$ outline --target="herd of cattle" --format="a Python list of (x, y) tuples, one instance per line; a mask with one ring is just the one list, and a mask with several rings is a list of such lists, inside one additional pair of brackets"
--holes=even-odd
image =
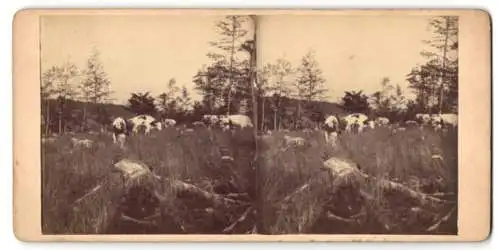
[(386, 127), (391, 128), (393, 132), (402, 131), (406, 130), (407, 127), (419, 127), (422, 129), (425, 127), (432, 128), (435, 132), (442, 129), (446, 130), (450, 127), (456, 128), (458, 124), (458, 118), (457, 114), (415, 114), (415, 120), (407, 120), (402, 123), (398, 123), (392, 124), (389, 118), (383, 117), (378, 117), (374, 119), (370, 119), (367, 115), (360, 113), (355, 113), (353, 114), (349, 114), (342, 117), (335, 115), (327, 116), (323, 125), (323, 129), (325, 132), (325, 139), (328, 141), (334, 141), (337, 136), (342, 132), (349, 133), (360, 133), (366, 129), (373, 129), (377, 127)]
[[(144, 134), (150, 134), (151, 130), (155, 129), (156, 130), (161, 131), (163, 127), (175, 127), (178, 123), (173, 119), (168, 119), (159, 120), (149, 115), (140, 115), (127, 119), (120, 117), (115, 118), (112, 123), (113, 139), (114, 144), (119, 143), (123, 147), (127, 135), (133, 134), (137, 134), (141, 128), (144, 130)], [(237, 115), (204, 115), (201, 120), (192, 123), (192, 127), (203, 127), (214, 128), (218, 127), (224, 130), (226, 130), (237, 127), (241, 128), (254, 127), (249, 116), (236, 114)], [(189, 128), (185, 125), (183, 125), (183, 131), (188, 132), (193, 130), (193, 128)]]
[[(390, 119), (383, 117), (378, 117), (370, 119), (367, 115), (360, 113), (354, 113), (343, 115), (329, 115), (325, 119), (315, 130), (323, 130), (326, 141), (334, 142), (340, 133), (360, 133), (367, 129), (373, 129), (377, 127), (389, 127), (393, 132), (402, 131), (409, 127), (418, 127), (422, 128), (427, 127), (437, 130), (446, 129), (449, 127), (456, 127), (458, 124), (458, 116), (455, 114), (417, 114), (414, 120), (408, 120), (401, 123), (391, 123)], [(233, 129), (253, 127), (252, 120), (248, 116), (239, 114), (231, 115), (215, 115), (207, 114), (202, 117), (200, 121), (196, 121), (189, 125), (178, 125), (174, 119), (157, 119), (149, 115), (140, 115), (127, 119), (120, 117), (116, 118), (111, 122), (113, 143), (124, 147), (127, 135), (142, 133), (150, 134), (152, 130), (160, 131), (165, 127), (175, 127), (183, 132), (191, 132), (197, 127), (205, 127), (211, 129), (219, 129), (236, 131)], [(86, 141), (75, 139), (72, 144), (89, 144), (88, 138)], [(266, 131), (267, 136), (273, 133), (271, 131)], [(304, 131), (309, 131), (312, 129), (304, 129)]]

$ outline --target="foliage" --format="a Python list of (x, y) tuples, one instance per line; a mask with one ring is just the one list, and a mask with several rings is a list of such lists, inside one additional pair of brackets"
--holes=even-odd
[(370, 108), (369, 105), (368, 101), (369, 97), (364, 94), (362, 90), (356, 91), (352, 90), (354, 91), (345, 91), (345, 95), (342, 98), (342, 106), (345, 111), (352, 113), (369, 113)]
[(435, 35), (431, 40), (424, 41), (425, 44), (429, 46), (429, 50), (422, 51), (421, 55), (428, 59), (424, 65), (417, 66), (410, 71), (407, 76), (407, 80), (417, 97), (417, 101), (418, 109), (422, 112), (457, 112), (458, 98), (458, 17), (452, 16), (441, 16), (430, 19), (429, 26)]
[(82, 100), (86, 102), (99, 103), (108, 101), (112, 92), (110, 89), (111, 82), (108, 78), (107, 74), (104, 70), (103, 66), (99, 59), (100, 52), (98, 50), (94, 50), (91, 56), (87, 61), (87, 69), (83, 72), (84, 78), (80, 83), (80, 91), (82, 96)]
[(131, 97), (128, 99), (127, 108), (129, 110), (134, 113), (138, 115), (143, 114), (147, 114), (157, 118), (158, 112), (157, 108), (155, 104), (155, 99), (151, 95), (149, 92), (139, 93), (140, 92), (137, 93), (132, 93)]

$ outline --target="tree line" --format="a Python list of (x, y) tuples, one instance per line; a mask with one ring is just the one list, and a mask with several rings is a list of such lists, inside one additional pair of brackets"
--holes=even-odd
[[(346, 91), (338, 104), (326, 102), (328, 89), (314, 50), (309, 50), (302, 58), (298, 65), (293, 65), (284, 57), (279, 58), (274, 62), (255, 67), (256, 57), (256, 36), (250, 36), (253, 21), (251, 16), (226, 16), (214, 24), (219, 36), (217, 40), (209, 42), (213, 50), (205, 55), (210, 59), (209, 65), (202, 65), (193, 77), (194, 88), (201, 96), (201, 101), (193, 101), (186, 87), (179, 87), (174, 77), (168, 80), (164, 91), (157, 95), (147, 92), (133, 92), (124, 108), (129, 114), (149, 114), (159, 118), (172, 118), (181, 123), (189, 123), (199, 119), (204, 114), (225, 114), (242, 113), (253, 117), (258, 129), (272, 129), (317, 127), (326, 115), (336, 112), (360, 112), (375, 116), (385, 116), (394, 121), (409, 119), (417, 113), (434, 113), (457, 112), (458, 97), (458, 17), (445, 16), (432, 18), (428, 23), (434, 35), (431, 40), (423, 41), (424, 49), (421, 54), (426, 60), (426, 64), (414, 66), (406, 76), (409, 88), (416, 96), (416, 100), (408, 100), (403, 94), (401, 83), (395, 85), (387, 76), (380, 81), (380, 89), (374, 93), (366, 93), (362, 90), (354, 90)], [(42, 107), (42, 126), (45, 133), (92, 130), (96, 127), (105, 128), (111, 121), (111, 117), (126, 114), (116, 114), (117, 108), (111, 104), (111, 83), (99, 59), (100, 51), (94, 50), (87, 61), (86, 68), (80, 71), (73, 63), (68, 62), (60, 66), (54, 66), (43, 73), (41, 81)], [(330, 87), (336, 83), (328, 83)]]

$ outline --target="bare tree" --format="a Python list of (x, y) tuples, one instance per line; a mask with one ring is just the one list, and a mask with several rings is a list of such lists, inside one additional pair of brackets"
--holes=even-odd
[(282, 102), (284, 96), (288, 96), (291, 92), (291, 81), (294, 76), (295, 71), (290, 62), (283, 58), (279, 58), (275, 64), (269, 65), (272, 77), (270, 84), (270, 90), (273, 94), (272, 101), (272, 108), (274, 113), (273, 120), (274, 125), (274, 129), (278, 128), (279, 130), (281, 127), (281, 118), (278, 123), (277, 119), (279, 110), (281, 110)]
[(178, 107), (177, 98), (176, 98), (180, 91), (181, 90), (177, 85), (175, 78), (171, 78), (168, 82), (166, 89), (166, 91), (162, 93), (158, 96), (158, 104), (160, 111), (160, 112), (163, 117), (167, 117), (175, 113), (176, 113)]
[(103, 103), (107, 101), (110, 96), (112, 92), (110, 89), (111, 82), (108, 78), (107, 74), (104, 70), (103, 66), (99, 59), (100, 52), (96, 49), (94, 49), (90, 57), (87, 61), (87, 67), (83, 73), (84, 78), (81, 82), (79, 86), (84, 103), (83, 116), (82, 126), (82, 130), (86, 130), (87, 117), (88, 119), (87, 103)]
[(58, 132), (60, 133), (64, 132), (63, 121), (63, 115), (67, 112), (66, 107), (67, 101), (76, 99), (78, 93), (75, 85), (74, 80), (79, 73), (77, 68), (72, 62), (67, 62), (59, 67), (55, 67), (55, 75), (56, 83), (54, 93), (57, 98), (58, 102)]
[(51, 114), (50, 99), (54, 97), (56, 84), (58, 75), (58, 67), (52, 67), (42, 74), (41, 83), (41, 99), (43, 103), (42, 107), (46, 108), (45, 109), (44, 121), (45, 129), (44, 133), (47, 135), (49, 134), (51, 122)]

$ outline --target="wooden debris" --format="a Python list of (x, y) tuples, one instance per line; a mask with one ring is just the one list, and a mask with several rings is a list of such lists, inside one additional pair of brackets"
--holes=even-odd
[(444, 216), (440, 219), (434, 224), (428, 228), (427, 229), (426, 231), (431, 232), (436, 230), (441, 224), (445, 222), (450, 218), (452, 214), (457, 208), (455, 205), (445, 216)]
[[(373, 181), (378, 187), (385, 191), (396, 192), (403, 196), (411, 199), (415, 201), (423, 207), (434, 207), (454, 203), (456, 202), (441, 199), (437, 197), (414, 190), (403, 184), (396, 182), (378, 178), (371, 176), (362, 172), (358, 169), (357, 164), (351, 161), (335, 157), (325, 160), (324, 165), (321, 169), (327, 171), (320, 171), (314, 175), (305, 183), (281, 200), (281, 210), (288, 208), (288, 204), (293, 198), (301, 199), (300, 196), (305, 194), (309, 195), (313, 194), (319, 196), (326, 196), (335, 193), (340, 187), (348, 185), (357, 188), (361, 196), (366, 199), (371, 200), (376, 199), (365, 189), (363, 184), (369, 181)], [(357, 221), (353, 218), (346, 218), (336, 215), (330, 211), (326, 211), (327, 218), (350, 223)], [(452, 212), (442, 219), (447, 220)], [(326, 190), (321, 188), (326, 185)], [(325, 179), (330, 181), (325, 183)], [(311, 192), (311, 190), (316, 190), (316, 192)], [(324, 173), (328, 173), (327, 177)]]
[(232, 231), (237, 225), (245, 220), (250, 212), (251, 212), (253, 207), (249, 206), (241, 216), (234, 222), (223, 230), (223, 233), (227, 233)]

